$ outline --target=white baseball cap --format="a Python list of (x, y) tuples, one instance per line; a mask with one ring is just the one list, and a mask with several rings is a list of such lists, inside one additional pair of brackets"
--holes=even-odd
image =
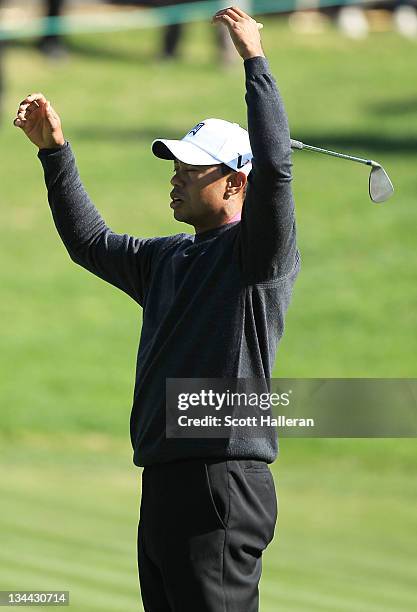
[(184, 163), (194, 165), (208, 165), (224, 163), (233, 170), (240, 171), (248, 175), (252, 167), (252, 154), (248, 132), (238, 124), (214, 118), (208, 118), (195, 125), (181, 140), (174, 140), (158, 139), (153, 141), (152, 148), (154, 155), (162, 159), (177, 159)]

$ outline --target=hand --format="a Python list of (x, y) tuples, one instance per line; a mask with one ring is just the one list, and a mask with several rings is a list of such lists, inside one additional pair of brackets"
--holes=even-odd
[(227, 26), (233, 42), (240, 56), (245, 60), (254, 57), (260, 56), (265, 57), (261, 43), (260, 32), (259, 34), (260, 25), (251, 17), (239, 8), (235, 6), (218, 11), (212, 19), (212, 24), (221, 23)]
[(56, 148), (65, 144), (65, 139), (62, 131), (60, 118), (50, 104), (50, 102), (40, 93), (35, 93), (28, 96), (21, 102), (17, 112), (17, 115), (13, 122), (15, 126), (21, 128), (29, 139), (40, 149)]

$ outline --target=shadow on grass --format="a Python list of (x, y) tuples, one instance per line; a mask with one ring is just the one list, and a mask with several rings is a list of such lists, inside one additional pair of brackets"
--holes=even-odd
[[(68, 59), (86, 59), (90, 61), (103, 63), (110, 62), (131, 66), (174, 66), (181, 65), (184, 61), (181, 56), (172, 60), (162, 59), (160, 51), (160, 43), (155, 40), (155, 45), (144, 50), (142, 45), (138, 44), (138, 47), (132, 52), (131, 48), (125, 49), (109, 43), (107, 45), (95, 44), (90, 41), (87, 42), (69, 37), (65, 37), (64, 45), (68, 53)], [(41, 53), (38, 50), (34, 41), (21, 40), (18, 40), (7, 43), (8, 48), (22, 49), (31, 52)], [(214, 62), (203, 64), (203, 68), (208, 69), (215, 68)], [(61, 60), (53, 60), (59, 63)], [(65, 61), (61, 64), (65, 67)]]
[(148, 142), (149, 146), (153, 140), (158, 138), (171, 139), (179, 139), (183, 137), (190, 128), (190, 125), (184, 126), (179, 125), (177, 129), (173, 130), (172, 127), (156, 126), (149, 126), (137, 129), (124, 126), (119, 127), (115, 126), (72, 128), (71, 132), (74, 137), (81, 141), (106, 142), (115, 142), (119, 143), (128, 142)]
[(138, 45), (138, 49), (134, 52), (113, 46), (107, 46), (95, 45), (90, 42), (84, 43), (81, 41), (68, 40), (66, 46), (71, 57), (100, 62), (110, 61), (130, 66), (145, 67), (155, 69), (164, 69), (171, 70), (177, 68), (188, 70), (197, 70), (209, 74), (229, 74), (230, 70), (234, 66), (223, 65), (213, 53), (213, 56), (208, 55), (205, 59), (188, 55), (185, 50), (181, 50), (175, 57), (164, 57), (161, 50), (162, 38), (162, 30), (160, 36), (161, 41), (155, 41), (155, 45), (151, 46), (145, 50)]
[(124, 50), (115, 46), (109, 46), (94, 45), (90, 42), (86, 43), (69, 39), (66, 42), (67, 48), (71, 55), (77, 57), (86, 58), (93, 60), (119, 62), (124, 64), (145, 65), (157, 62), (157, 48), (144, 51), (138, 47), (137, 52), (132, 53), (131, 50)]
[[(67, 35), (64, 39), (64, 46), (68, 52), (70, 58), (73, 57), (87, 58), (93, 60), (118, 62), (126, 64), (142, 65), (157, 61), (157, 48), (147, 50), (145, 53), (139, 44), (136, 52), (130, 50), (119, 48), (114, 45), (96, 45), (90, 42), (84, 42), (80, 40), (75, 40)], [(15, 40), (7, 42), (4, 46), (10, 49), (22, 49), (27, 51), (40, 53), (37, 48), (36, 39), (31, 40)]]
[[(371, 151), (393, 154), (415, 154), (417, 150), (417, 136), (381, 136), (369, 134), (343, 134), (310, 133), (294, 132), (291, 137), (301, 140), (307, 144), (332, 149), (343, 152), (359, 153), (366, 150), (368, 156)], [(98, 142), (151, 142), (156, 138), (179, 139), (190, 129), (190, 125), (179, 125), (174, 129), (170, 126), (159, 126), (151, 125), (138, 128), (131, 128), (124, 126), (89, 126), (73, 128), (72, 132), (75, 137), (80, 140)]]
[(410, 97), (408, 98), (394, 100), (390, 99), (377, 102), (368, 106), (367, 109), (374, 114), (385, 115), (399, 115), (417, 113), (417, 97)]

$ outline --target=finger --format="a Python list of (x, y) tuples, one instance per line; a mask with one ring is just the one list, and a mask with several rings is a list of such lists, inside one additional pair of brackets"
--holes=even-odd
[(223, 14), (215, 17), (217, 23), (222, 23), (227, 26), (234, 27), (237, 22), (230, 17), (229, 15)]
[(231, 6), (233, 7), (228, 7), (230, 8), (241, 17), (246, 18), (252, 19), (252, 17), (246, 13), (240, 8), (236, 6)]
[(34, 110), (35, 109), (31, 107), (33, 106), (31, 105), (36, 104), (38, 108), (37, 102), (33, 103), (20, 104), (18, 109), (17, 113), (26, 112)]
[(29, 106), (27, 109), (27, 112), (32, 112), (40, 108), (40, 105), (37, 101), (33, 101)]
[(263, 24), (257, 22), (249, 15), (240, 9), (239, 7), (234, 6), (226, 9), (222, 9), (222, 10), (217, 12), (211, 21), (214, 23), (215, 18), (221, 14), (227, 13), (231, 16), (236, 18), (234, 19), (237, 21), (244, 19), (248, 19), (255, 22), (259, 31), (264, 28)]
[(47, 101), (47, 103), (45, 107), (45, 114), (47, 119), (55, 124), (60, 123), (60, 119), (54, 108), (51, 106), (50, 101)]
[[(262, 23), (256, 22), (254, 19), (253, 21), (256, 25), (258, 30), (260, 30), (264, 28), (264, 26)], [(217, 15), (217, 14), (213, 17), (212, 22), (213, 23), (214, 23), (218, 22), (219, 18), (223, 16), (221, 15)], [(233, 23), (238, 23), (239, 20), (235, 19), (237, 20), (232, 20), (235, 22)]]
[(57, 114), (51, 105), (50, 101), (48, 100), (47, 99), (45, 110), (46, 114), (51, 117), (56, 118), (57, 118)]
[(221, 16), (223, 15), (227, 15), (233, 19), (234, 21), (238, 21), (242, 19), (238, 14), (234, 12), (232, 8), (227, 8), (217, 12), (215, 15), (215, 17)]
[(45, 109), (46, 115), (48, 118), (49, 119), (55, 119), (56, 115), (50, 103), (50, 101), (47, 101)]
[(27, 105), (23, 105), (20, 107), (18, 112), (24, 112), (26, 117), (28, 117), (36, 110), (40, 108), (39, 104), (35, 101)]
[(22, 104), (20, 105), (18, 109), (18, 113), (20, 112), (24, 112), (23, 113), (35, 110), (37, 108), (39, 108), (39, 104), (36, 102), (30, 102), (32, 103)]
[(218, 21), (219, 17), (225, 14), (226, 14), (227, 9), (222, 9), (218, 11), (217, 11), (212, 18), (212, 23), (216, 23)]
[(26, 112), (24, 111), (19, 111), (17, 114), (17, 118), (22, 119), (20, 120), (25, 120), (26, 118)]
[(23, 128), (24, 124), (25, 126), (25, 121), (20, 119), (21, 118), (16, 117), (13, 122), (13, 125), (20, 128)]
[(46, 99), (44, 95), (43, 94), (39, 92), (40, 93), (33, 93), (27, 96), (21, 103), (21, 105), (30, 103), (34, 101), (38, 101), (39, 103), (44, 104), (46, 103)]

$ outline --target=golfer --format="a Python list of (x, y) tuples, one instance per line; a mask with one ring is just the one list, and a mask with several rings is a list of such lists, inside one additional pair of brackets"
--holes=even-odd
[(20, 105), (14, 122), (39, 149), (54, 222), (72, 260), (128, 294), (144, 309), (131, 420), (131, 436), (136, 466), (144, 466), (138, 538), (138, 569), (145, 612), (256, 612), (259, 608), (258, 588), (262, 554), (273, 537), (277, 516), (277, 499), (269, 465), (277, 456), (276, 429), (260, 438), (242, 436), (233, 428), (229, 438), (180, 439), (165, 436), (166, 378), (270, 378), (294, 282), (299, 269), (291, 181), (291, 154), (289, 130), (283, 104), (263, 52), (257, 22), (239, 8), (233, 7), (217, 12), (212, 22), (226, 25), (245, 66), (248, 132), (235, 123), (212, 118), (199, 121), (181, 140), (154, 140), (152, 152), (173, 165), (171, 206), (175, 220), (193, 226), (196, 233), (146, 239), (113, 233), (90, 200), (81, 183), (70, 144), (64, 139), (59, 116), (42, 94), (31, 94)]

